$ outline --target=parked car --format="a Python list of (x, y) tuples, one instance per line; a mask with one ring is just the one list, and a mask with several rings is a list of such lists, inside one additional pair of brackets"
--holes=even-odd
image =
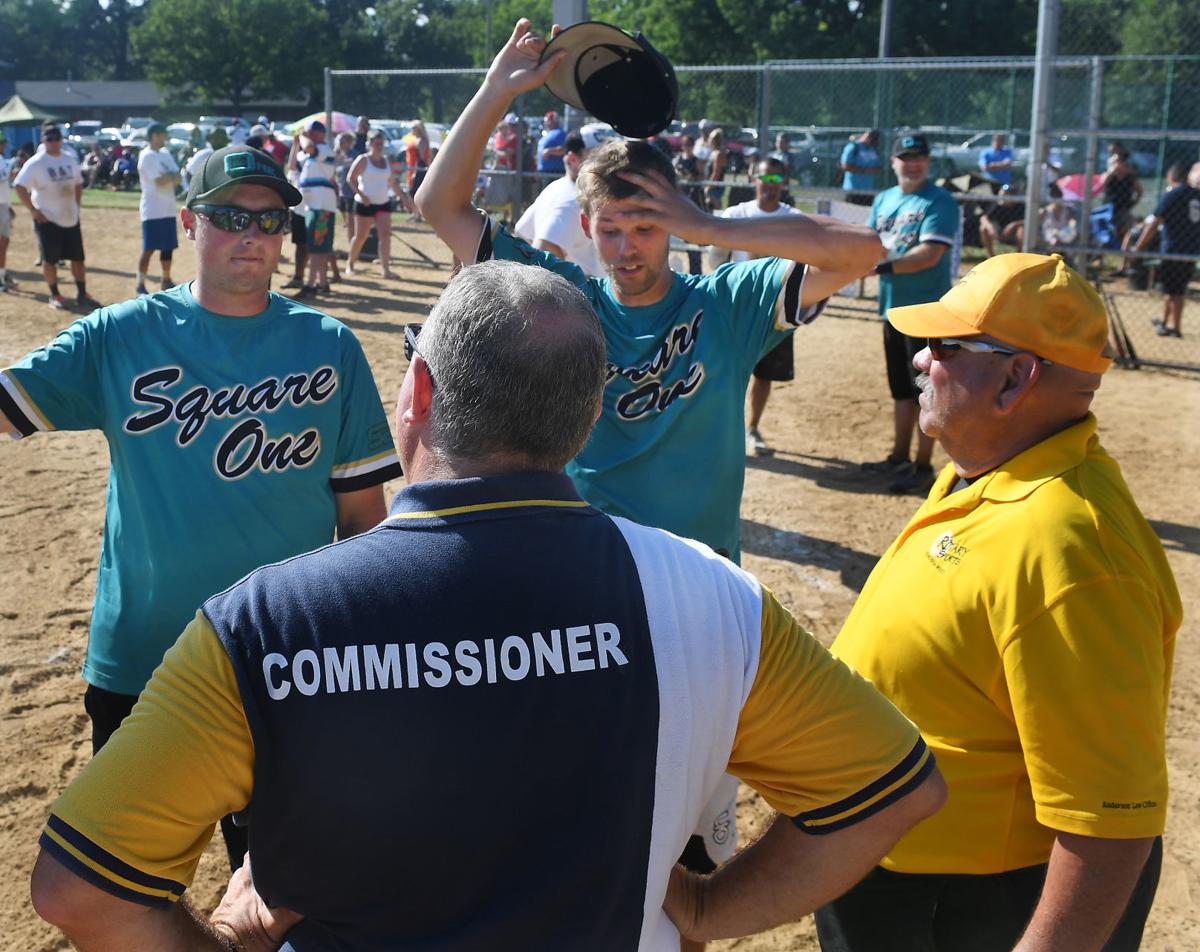
[(195, 123), (201, 127), (204, 135), (218, 125), (227, 130), (237, 126), (248, 135), (252, 124), (243, 117), (211, 115), (200, 115)]
[(80, 120), (70, 124), (66, 131), (66, 141), (74, 147), (82, 155), (89, 150), (94, 142), (100, 141), (104, 147), (108, 148), (119, 140), (119, 136), (112, 134), (113, 130), (103, 128), (101, 121), (93, 120)]
[[(954, 146), (938, 143), (931, 144), (931, 177), (949, 177), (968, 173), (979, 174), (979, 157), (990, 145), (994, 131), (983, 131)], [(1007, 137), (1007, 146), (1013, 150), (1012, 172), (1015, 180), (1021, 180), (1025, 178), (1030, 158), (1029, 134), (1025, 130), (1012, 133), (1004, 133)], [(1082, 153), (1065, 137), (1058, 137), (1050, 145), (1061, 166), (1062, 175), (1082, 171)]]
[(142, 131), (144, 136), (144, 131), (148, 126), (157, 121), (151, 117), (127, 117), (119, 129), (119, 135), (122, 140), (126, 140), (131, 139), (135, 132)]

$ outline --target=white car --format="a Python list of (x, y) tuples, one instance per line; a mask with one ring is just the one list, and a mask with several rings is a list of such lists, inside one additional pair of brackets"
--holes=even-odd
[(140, 138), (145, 139), (145, 129), (157, 121), (151, 117), (127, 117), (124, 122), (118, 130), (119, 136), (123, 141), (132, 139), (136, 133), (141, 133)]

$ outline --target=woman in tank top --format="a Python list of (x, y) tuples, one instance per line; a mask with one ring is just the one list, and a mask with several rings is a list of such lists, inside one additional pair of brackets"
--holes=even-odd
[(347, 275), (354, 275), (358, 256), (361, 252), (373, 224), (377, 234), (382, 276), (387, 279), (395, 276), (390, 269), (390, 224), (393, 207), (392, 192), (399, 193), (400, 187), (394, 176), (390, 161), (383, 151), (384, 139), (381, 130), (372, 130), (367, 139), (368, 151), (354, 160), (347, 174), (347, 180), (355, 195), (354, 208), (358, 221), (347, 264)]

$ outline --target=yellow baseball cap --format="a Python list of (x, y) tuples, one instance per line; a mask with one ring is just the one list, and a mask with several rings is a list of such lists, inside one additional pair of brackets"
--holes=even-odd
[(937, 302), (888, 309), (887, 318), (904, 335), (921, 338), (986, 335), (1050, 360), (1085, 372), (1102, 373), (1113, 363), (1108, 342), (1108, 323), (1104, 305), (1096, 290), (1058, 255), (1015, 253), (999, 255), (979, 264)]

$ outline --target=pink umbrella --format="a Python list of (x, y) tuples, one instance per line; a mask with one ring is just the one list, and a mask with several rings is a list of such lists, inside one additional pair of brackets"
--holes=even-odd
[(335, 135), (344, 132), (355, 132), (356, 117), (346, 113), (333, 111), (333, 127), (330, 131), (326, 113), (322, 111), (311, 114), (286, 126), (288, 134), (295, 135), (302, 131), (312, 120), (318, 120), (325, 123), (328, 131)]
[[(1085, 174), (1072, 174), (1059, 177), (1055, 183), (1061, 191), (1063, 198), (1067, 200), (1080, 201), (1084, 198)], [(1098, 195), (1102, 190), (1103, 174), (1097, 174), (1092, 176), (1092, 196)]]

